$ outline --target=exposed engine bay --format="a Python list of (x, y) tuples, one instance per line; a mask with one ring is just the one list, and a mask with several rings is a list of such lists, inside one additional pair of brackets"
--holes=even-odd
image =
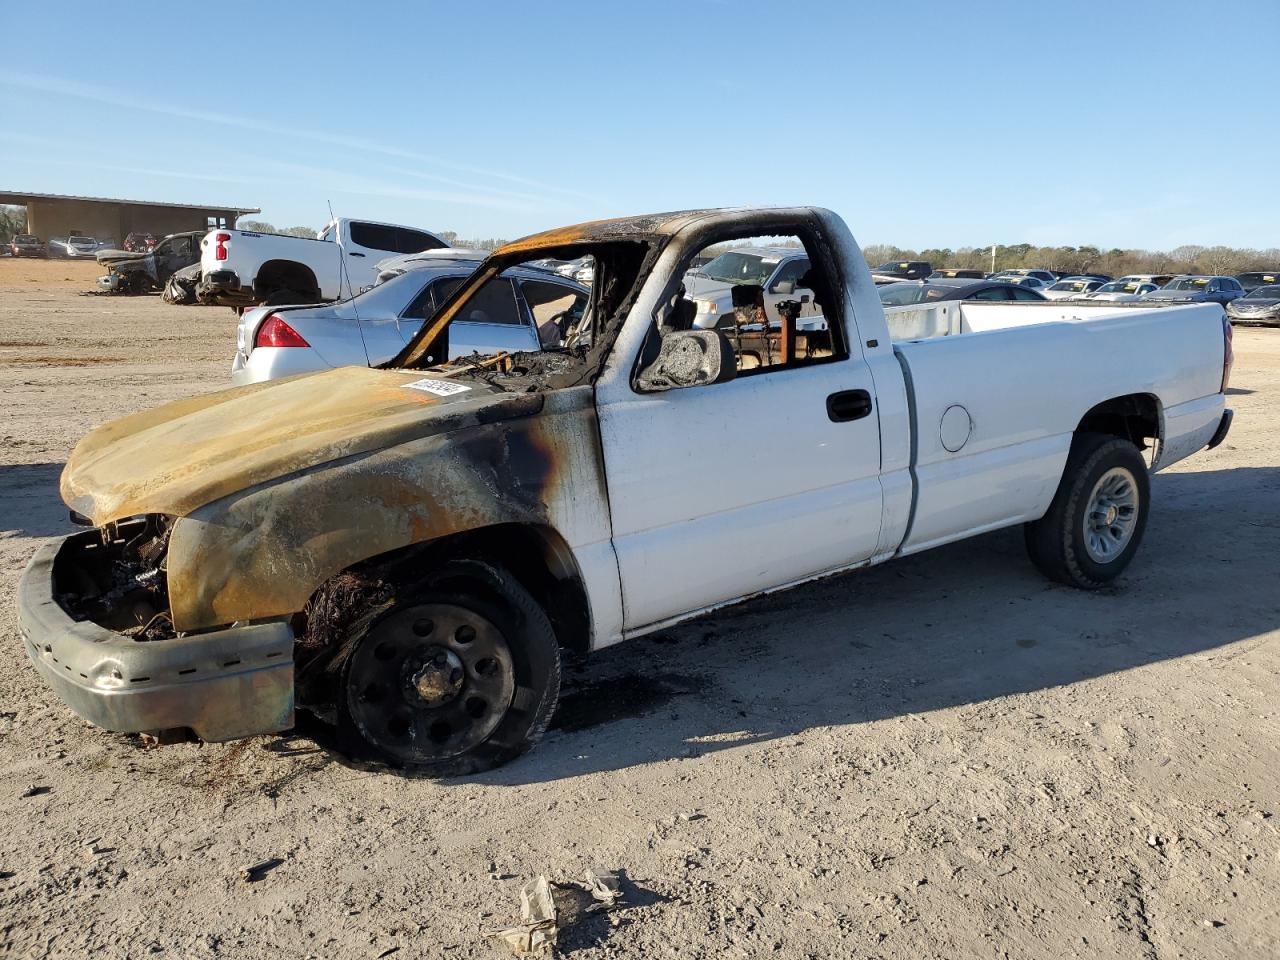
[(160, 640), (175, 636), (169, 609), (166, 569), (166, 558), (173, 518), (154, 514), (120, 521), (71, 537), (53, 569), (58, 604), (77, 620), (88, 620), (138, 640)]

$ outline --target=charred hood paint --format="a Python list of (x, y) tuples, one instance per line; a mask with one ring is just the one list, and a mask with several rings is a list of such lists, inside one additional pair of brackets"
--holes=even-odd
[(425, 379), (422, 373), (407, 371), (376, 371), (361, 367), (345, 368), (193, 397), (117, 420), (95, 429), (76, 446), (64, 469), (60, 488), (66, 504), (99, 524), (147, 512), (180, 516), (231, 493), (328, 462), (407, 442), (451, 427), (443, 412), (465, 405), (469, 410), (502, 400), (503, 393), (480, 382), (469, 382), (465, 391), (444, 397), (405, 385)]

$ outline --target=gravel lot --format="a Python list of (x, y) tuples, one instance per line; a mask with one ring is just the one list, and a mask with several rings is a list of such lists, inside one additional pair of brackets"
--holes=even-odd
[[(1156, 477), (1152, 518), (1140, 556), (1118, 588), (1092, 595), (1045, 583), (1024, 559), (1019, 531), (1006, 531), (795, 591), (607, 651), (571, 671), (558, 726), (532, 755), (473, 781), (436, 782), (350, 768), (305, 734), (221, 745), (145, 748), (137, 740), (88, 728), (40, 683), (21, 652), (13, 607), (17, 580), (39, 541), (69, 530), (56, 490), (60, 466), (78, 438), (101, 421), (227, 383), (235, 325), (228, 309), (168, 307), (158, 299), (82, 295), (99, 271), (94, 264), (0, 260), (0, 629), (5, 653), (0, 702), (0, 955), (24, 957), (502, 957), (510, 952), (486, 933), (517, 920), (519, 886), (540, 872), (568, 883), (596, 863), (625, 871), (628, 906), (588, 916), (562, 932), (561, 951), (582, 957), (1136, 958), (1280, 956), (1280, 592), (1275, 585), (1280, 531), (1280, 329), (1236, 331), (1235, 426), (1227, 443)], [(241, 868), (276, 857), (282, 862), (250, 884)]]

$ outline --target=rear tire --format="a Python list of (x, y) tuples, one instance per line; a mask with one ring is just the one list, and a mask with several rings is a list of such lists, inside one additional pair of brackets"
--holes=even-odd
[(1139, 450), (1130, 442), (1107, 434), (1083, 433), (1076, 435), (1058, 490), (1045, 516), (1024, 526), (1026, 547), (1033, 564), (1049, 579), (1082, 589), (1097, 589), (1111, 583), (1130, 565), (1145, 531), (1150, 499), (1150, 482), (1147, 468)]
[(287, 289), (274, 291), (261, 301), (262, 306), (275, 306), (305, 304), (312, 302), (312, 298)]
[(480, 563), (462, 562), (452, 565), (420, 592), (405, 595), (374, 623), (352, 651), (343, 668), (337, 711), (339, 735), (351, 752), (433, 776), (461, 776), (492, 769), (530, 749), (545, 732), (557, 703), (560, 683), (559, 645), (545, 611), (506, 570)]

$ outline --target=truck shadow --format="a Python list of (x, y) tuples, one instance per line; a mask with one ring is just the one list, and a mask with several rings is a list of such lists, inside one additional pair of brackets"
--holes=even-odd
[(60, 463), (0, 464), (0, 488), (6, 492), (0, 500), (0, 537), (11, 536), (41, 538), (70, 533), (75, 529), (68, 519), (68, 513), (58, 494), (59, 480), (64, 465)]
[(847, 726), (1029, 693), (1183, 656), (1199, 654), (1280, 628), (1280, 594), (1247, 585), (1271, 583), (1280, 526), (1273, 504), (1280, 498), (1280, 468), (1267, 467), (1159, 475), (1153, 480), (1154, 507), (1140, 555), (1117, 587), (1090, 593), (1048, 583), (1025, 560), (1020, 530), (1007, 530), (751, 602), (646, 638), (602, 651), (567, 671), (558, 718), (544, 742), (530, 755), (474, 780), (498, 785), (541, 782), (675, 758), (686, 758), (795, 735), (817, 727)]

